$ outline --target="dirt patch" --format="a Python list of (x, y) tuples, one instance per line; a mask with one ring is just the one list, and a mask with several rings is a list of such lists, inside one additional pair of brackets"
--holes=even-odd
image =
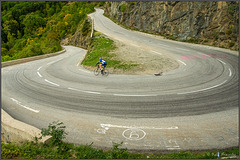
[(115, 41), (115, 46), (116, 44), (117, 48), (109, 54), (114, 54), (113, 59), (114, 59), (122, 61), (122, 63), (131, 65), (132, 66), (126, 69), (118, 69), (108, 68), (109, 71), (116, 74), (154, 74), (161, 75), (161, 73), (169, 71), (178, 68), (178, 63), (174, 60), (170, 58), (165, 55), (161, 55), (156, 53), (154, 53), (148, 50), (141, 49), (141, 47), (137, 47), (125, 44), (119, 41)]

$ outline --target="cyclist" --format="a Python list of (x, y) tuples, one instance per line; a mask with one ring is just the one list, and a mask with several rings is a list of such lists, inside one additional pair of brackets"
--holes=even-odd
[[(99, 64), (99, 67), (100, 67), (101, 73), (103, 74), (103, 72), (104, 71), (107, 64), (107, 62), (103, 59), (101, 57), (99, 58), (99, 62), (95, 66)], [(103, 69), (102, 69), (102, 66), (103, 66)], [(99, 63), (100, 63), (100, 64)]]

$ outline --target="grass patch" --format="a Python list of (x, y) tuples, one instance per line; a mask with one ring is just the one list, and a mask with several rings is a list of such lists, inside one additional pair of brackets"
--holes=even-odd
[(113, 40), (109, 39), (99, 32), (96, 32), (95, 30), (93, 40), (89, 48), (84, 60), (82, 61), (82, 65), (90, 67), (92, 67), (98, 62), (100, 57), (107, 61), (107, 66), (108, 68), (119, 69), (126, 71), (138, 65), (139, 64), (133, 64), (129, 62), (127, 62), (121, 61), (116, 58), (117, 56), (113, 53), (109, 53), (115, 50), (116, 48), (116, 47)]
[(239, 148), (235, 147), (235, 148), (223, 151), (211, 151), (203, 152), (197, 153), (199, 152), (180, 151), (180, 152), (164, 154), (160, 153), (156, 154), (138, 153), (133, 153), (129, 152), (127, 148), (121, 148), (123, 142), (119, 144), (114, 142), (111, 150), (105, 150), (93, 148), (92, 145), (93, 143), (89, 145), (75, 145), (70, 143), (66, 143), (62, 141), (67, 134), (64, 129), (66, 128), (62, 122), (54, 122), (50, 123), (47, 129), (42, 129), (42, 136), (52, 135), (52, 139), (50, 143), (47, 144), (39, 143), (37, 138), (32, 142), (27, 141), (21, 145), (19, 145), (12, 143), (6, 144), (1, 141), (1, 158), (4, 159), (144, 159), (148, 158), (155, 159), (213, 159), (225, 157), (229, 158), (230, 157), (234, 157), (236, 160), (239, 156)]
[(89, 66), (93, 66), (98, 62), (100, 57), (101, 57), (107, 61), (107, 65), (109, 66), (113, 66), (115, 61), (114, 60), (111, 64), (111, 60), (113, 56), (108, 53), (116, 48), (114, 45), (112, 40), (101, 35), (100, 36), (98, 31), (97, 33), (97, 37), (94, 32), (94, 38), (92, 44), (91, 42), (90, 48), (85, 58), (82, 62), (83, 65)]
[[(62, 142), (61, 146), (57, 146), (39, 143), (31, 142), (26, 142), (21, 145), (17, 145), (12, 143), (6, 144), (2, 142), (1, 145), (1, 158), (4, 159), (149, 159), (207, 159), (215, 159), (225, 157), (229, 158), (233, 156), (237, 160), (239, 156), (239, 148), (236, 148), (224, 151), (214, 151), (200, 152), (196, 152), (182, 151), (174, 153), (159, 153), (155, 154), (139, 153), (132, 153), (127, 150), (127, 148), (120, 148), (121, 144), (114, 143), (111, 150), (105, 150), (93, 148), (92, 144), (88, 145), (75, 145)], [(218, 158), (218, 152), (220, 153)]]

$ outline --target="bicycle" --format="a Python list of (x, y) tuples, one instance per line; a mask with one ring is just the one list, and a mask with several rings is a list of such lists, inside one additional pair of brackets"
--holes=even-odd
[(107, 72), (105, 67), (104, 70), (100, 70), (100, 68), (98, 64), (97, 67), (94, 71), (94, 75), (97, 76), (98, 76), (101, 71), (101, 74), (104, 76), (108, 76), (109, 74), (108, 70)]

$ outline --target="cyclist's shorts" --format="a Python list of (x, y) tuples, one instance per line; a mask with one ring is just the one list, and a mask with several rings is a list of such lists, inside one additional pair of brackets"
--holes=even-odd
[(107, 64), (102, 64), (104, 67), (105, 68)]

